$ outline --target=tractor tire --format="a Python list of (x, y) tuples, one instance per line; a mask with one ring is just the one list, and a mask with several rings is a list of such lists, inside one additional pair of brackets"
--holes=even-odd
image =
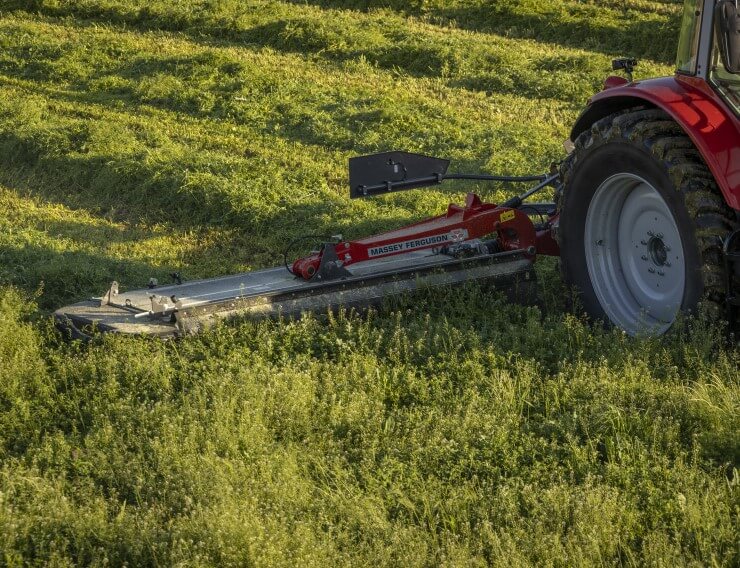
[(561, 269), (564, 282), (578, 293), (583, 308), (592, 318), (623, 329), (631, 335), (643, 334), (660, 335), (668, 330), (681, 312), (696, 312), (700, 306), (716, 318), (724, 314), (725, 280), (721, 241), (733, 228), (735, 216), (722, 197), (712, 176), (700, 154), (678, 124), (660, 109), (632, 109), (600, 119), (576, 139), (574, 150), (563, 163), (561, 170), (564, 189), (559, 199), (560, 219), (558, 233), (561, 250)]

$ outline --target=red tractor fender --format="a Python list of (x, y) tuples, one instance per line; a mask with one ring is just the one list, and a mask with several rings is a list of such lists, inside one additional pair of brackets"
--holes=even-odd
[(680, 125), (698, 149), (713, 175), (728, 205), (735, 210), (740, 210), (740, 121), (715, 91), (702, 79), (677, 75), (673, 77), (658, 78), (629, 83), (616, 77), (608, 78), (604, 90), (593, 96), (573, 127), (570, 138), (573, 143), (580, 133), (590, 128), (594, 122), (610, 114), (632, 107), (646, 105), (662, 109)]

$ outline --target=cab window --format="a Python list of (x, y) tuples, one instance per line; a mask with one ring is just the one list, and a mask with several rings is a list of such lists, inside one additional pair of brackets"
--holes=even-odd
[(677, 59), (677, 68), (678, 72), (692, 75), (696, 73), (698, 45), (701, 25), (702, 0), (685, 0), (679, 40)]

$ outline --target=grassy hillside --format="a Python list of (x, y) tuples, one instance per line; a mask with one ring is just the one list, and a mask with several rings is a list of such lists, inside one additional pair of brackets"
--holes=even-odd
[[(701, 320), (663, 340), (630, 339), (619, 332), (594, 329), (567, 310), (554, 263), (539, 266), (544, 308), (509, 306), (493, 292), (474, 288), (429, 294), (362, 319), (346, 313), (326, 321), (231, 323), (199, 337), (168, 344), (143, 339), (105, 338), (90, 345), (66, 344), (53, 332), (46, 314), (59, 305), (102, 292), (113, 278), (130, 288), (178, 269), (189, 279), (272, 265), (287, 239), (309, 232), (360, 236), (439, 212), (471, 187), (406, 193), (360, 202), (347, 199), (346, 159), (359, 153), (398, 148), (449, 157), (460, 171), (537, 173), (562, 156), (562, 142), (587, 97), (599, 88), (614, 55), (638, 55), (640, 77), (670, 73), (681, 6), (675, 2), (515, 0), (314, 1), (228, 0), (0, 0), (0, 313), (0, 564), (257, 565), (734, 565), (737, 561), (740, 387), (738, 348), (724, 347), (718, 329)], [(481, 186), (476, 189), (493, 201), (512, 194), (514, 188)]]

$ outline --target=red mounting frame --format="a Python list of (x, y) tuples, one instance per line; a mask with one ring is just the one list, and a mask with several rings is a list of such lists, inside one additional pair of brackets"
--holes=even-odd
[[(462, 242), (472, 239), (479, 239), (496, 233), (501, 252), (522, 250), (526, 256), (534, 260), (537, 253), (559, 256), (559, 248), (552, 236), (550, 227), (556, 216), (551, 217), (545, 228), (537, 230), (528, 216), (523, 211), (483, 202), (475, 193), (469, 193), (464, 206), (450, 204), (446, 213), (396, 230), (353, 241), (343, 241), (333, 245), (337, 257), (344, 267), (360, 262)], [(295, 261), (292, 267), (294, 274), (308, 280), (318, 272), (323, 251), (310, 254)]]

